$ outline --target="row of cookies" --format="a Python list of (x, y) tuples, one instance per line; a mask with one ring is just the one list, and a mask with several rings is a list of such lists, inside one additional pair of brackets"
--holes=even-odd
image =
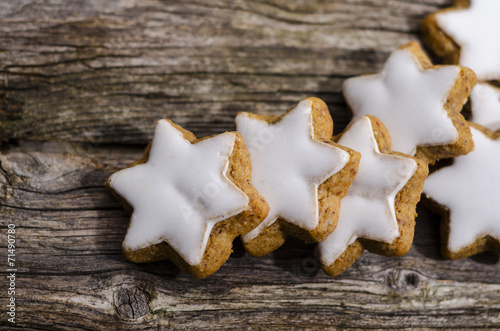
[(288, 234), (310, 242), (321, 242), (334, 230), (338, 217), (341, 198), (345, 196), (357, 172), (360, 158), (359, 153), (332, 142), (333, 123), (325, 103), (315, 97), (304, 100), (281, 116), (263, 116), (246, 113), (239, 114), (236, 119), (238, 132), (229, 132), (201, 139), (168, 120), (158, 120), (153, 138), (142, 159), (109, 177), (105, 184), (132, 216), (123, 245), (123, 253), (132, 262), (150, 262), (169, 259), (186, 272), (197, 278), (203, 278), (215, 272), (231, 255), (233, 239), (241, 235), (246, 249), (255, 256), (265, 255), (281, 246)]
[[(392, 137), (396, 137), (394, 148), (426, 160), (432, 165), (438, 159), (445, 158), (442, 163), (432, 167), (431, 176), (425, 181), (424, 194), (424, 203), (441, 215), (441, 250), (444, 258), (455, 259), (464, 258), (486, 250), (500, 251), (500, 220), (495, 206), (500, 205), (500, 172), (498, 167), (500, 154), (500, 89), (496, 87), (500, 81), (500, 45), (498, 41), (500, 30), (500, 2), (495, 0), (457, 0), (454, 6), (431, 15), (422, 22), (424, 41), (437, 56), (450, 66), (432, 66), (416, 44), (404, 46), (390, 56), (383, 71), (378, 75), (348, 79), (344, 85), (344, 95), (354, 113), (354, 119), (363, 114), (372, 114), (381, 118), (387, 125)], [(429, 111), (435, 103), (427, 103), (433, 99), (431, 90), (438, 91), (445, 99), (444, 107), (457, 131), (456, 139), (452, 138), (453, 130), (450, 125), (444, 132), (444, 121), (437, 127), (435, 120), (438, 112)], [(419, 71), (436, 76), (427, 83), (411, 74), (410, 66), (399, 66), (405, 61), (395, 61), (394, 57), (403, 57), (402, 49), (408, 50), (419, 63)], [(456, 111), (471, 91), (469, 101), (465, 108), (469, 110), (470, 122), (466, 122)], [(441, 146), (446, 135), (455, 144), (455, 148)], [(416, 135), (422, 138), (418, 144), (403, 145)], [(434, 128), (432, 131), (408, 126), (405, 122)], [(321, 255), (323, 269), (328, 272), (323, 261), (332, 255), (328, 252)], [(326, 242), (318, 244), (321, 252), (331, 238), (335, 236), (335, 231)], [(407, 110), (415, 110), (414, 116), (404, 117)], [(460, 73), (461, 79), (453, 79), (453, 70)], [(443, 90), (448, 85), (449, 94), (442, 94)], [(423, 109), (427, 113), (422, 117), (418, 115)], [(449, 74), (448, 82), (446, 86), (446, 70)], [(397, 70), (404, 75), (393, 75)], [(416, 82), (403, 81), (403, 77)], [(475, 86), (476, 76), (480, 83)], [(338, 228), (342, 225), (342, 216)], [(411, 153), (408, 147), (414, 148)]]
[(131, 220), (123, 245), (124, 255), (133, 262), (148, 262), (169, 259), (196, 278), (206, 277), (218, 269), (230, 256), (233, 239), (241, 235), (246, 250), (255, 256), (262, 256), (280, 247), (288, 235), (310, 242), (319, 242), (321, 265), (328, 274), (336, 275), (347, 269), (365, 249), (388, 256), (405, 254), (411, 246), (415, 221), (415, 210), (428, 170), (427, 164), (441, 158), (465, 154), (474, 149), (470, 129), (460, 112), (475, 82), (475, 75), (471, 70), (458, 66), (434, 66), (416, 42), (401, 47), (390, 56), (382, 72), (375, 75), (357, 77), (346, 80), (343, 88), (346, 99), (354, 114), (353, 122), (340, 136), (333, 138), (333, 123), (325, 103), (316, 98), (308, 98), (279, 117), (242, 113), (236, 117), (236, 131), (200, 139), (168, 120), (159, 120), (153, 139), (142, 159), (114, 174), (106, 181), (106, 185), (131, 214)]
[[(456, 54), (462, 50), (442, 27), (455, 24), (453, 16), (448, 23), (439, 16), (460, 14), (464, 8), (477, 16), (478, 8), (500, 9), (489, 0), (457, 1), (457, 8), (432, 15), (422, 25), (429, 46), (451, 63), (464, 65), (434, 66), (417, 43), (406, 44), (392, 54), (379, 74), (348, 79), (343, 86), (345, 98), (353, 112), (353, 121), (340, 136), (332, 138), (333, 124), (325, 104), (317, 98), (306, 99), (279, 117), (241, 113), (236, 118), (237, 132), (200, 139), (167, 120), (158, 123), (154, 139), (141, 160), (109, 178), (106, 184), (133, 216), (123, 245), (126, 258), (136, 262), (158, 261), (167, 258), (195, 277), (205, 277), (219, 268), (229, 256), (233, 239), (241, 234), (245, 249), (255, 256), (262, 256), (280, 247), (288, 235), (310, 242), (318, 242), (321, 264), (327, 274), (337, 275), (347, 269), (365, 249), (382, 255), (397, 256), (405, 254), (411, 246), (415, 222), (415, 210), (427, 172), (427, 166), (442, 158), (458, 157), (453, 165), (434, 172), (426, 182), (424, 200), (443, 215), (442, 230), (444, 256), (451, 258), (465, 257), (486, 249), (499, 250), (497, 226), (494, 222), (494, 207), (500, 195), (496, 167), (497, 134), (464, 120), (460, 112), (471, 91), (472, 120), (495, 127), (499, 117), (495, 110), (499, 103), (498, 89), (482, 83), (473, 88), (477, 77), (466, 65), (477, 70), (480, 78), (494, 78), (496, 67), (485, 59), (477, 66), (470, 62), (462, 63), (462, 59), (479, 59), (481, 52), (464, 58)], [(488, 22), (489, 13), (480, 18)], [(459, 21), (458, 30), (465, 32)]]
[[(328, 274), (337, 275), (351, 265), (364, 249), (386, 256), (397, 256), (405, 254), (409, 249), (412, 242), (415, 223), (415, 205), (419, 200), (428, 170), (427, 165), (432, 165), (439, 159), (465, 155), (475, 149), (470, 124), (462, 116), (461, 111), (476, 83), (476, 76), (472, 70), (458, 65), (434, 66), (418, 43), (412, 42), (402, 46), (390, 55), (380, 73), (347, 79), (342, 86), (345, 99), (353, 113), (353, 124), (346, 129), (349, 134), (349, 128), (366, 115), (376, 116), (383, 123), (391, 137), (393, 151), (412, 156), (419, 162), (419, 169), (408, 182), (400, 181), (407, 184), (396, 189), (396, 198), (390, 207), (394, 206), (397, 217), (389, 217), (380, 212), (370, 215), (369, 211), (377, 210), (371, 207), (376, 198), (358, 200), (353, 208), (355, 217), (342, 217), (342, 206), (340, 219), (337, 228), (327, 240), (319, 244), (320, 261), (323, 268)], [(345, 243), (338, 239), (337, 231), (343, 227), (350, 228), (349, 247), (345, 252), (341, 248), (331, 251), (339, 245), (345, 248)], [(372, 165), (371, 178), (386, 171), (394, 179), (398, 172), (387, 166), (375, 171)], [(397, 231), (392, 233), (388, 231), (394, 224), (398, 225)], [(387, 195), (377, 194), (378, 199), (387, 198)], [(361, 163), (363, 163), (366, 153), (362, 153)], [(385, 237), (376, 232), (384, 230)], [(368, 211), (358, 210), (365, 205)], [(369, 191), (376, 192), (372, 185)], [(352, 224), (353, 219), (358, 221)]]
[[(381, 118), (388, 127), (394, 142), (393, 148), (411, 154), (428, 161), (432, 165), (438, 159), (445, 158), (444, 162), (433, 167), (424, 187), (424, 203), (441, 215), (441, 250), (444, 258), (455, 259), (464, 258), (486, 250), (500, 251), (500, 221), (496, 208), (500, 203), (500, 171), (498, 167), (500, 159), (500, 90), (497, 86), (500, 82), (500, 45), (498, 38), (500, 31), (500, 0), (456, 0), (454, 6), (430, 15), (422, 23), (423, 39), (436, 56), (450, 66), (433, 66), (416, 44), (404, 46), (390, 56), (383, 70), (379, 75), (349, 79), (344, 85), (344, 94), (356, 117), (365, 114), (372, 114)], [(445, 99), (444, 108), (452, 123), (447, 126), (438, 117), (439, 100), (432, 92), (436, 92)], [(420, 63), (416, 66), (403, 66), (403, 53), (405, 49)], [(469, 112), (470, 122), (465, 122), (459, 111), (470, 92), (469, 101), (464, 108)], [(420, 140), (416, 143), (404, 145), (417, 136)], [(455, 145), (440, 146), (447, 140)], [(413, 115), (408, 116), (405, 111), (414, 111)]]
[(500, 0), (456, 0), (454, 6), (429, 15), (422, 23), (423, 39), (434, 54), (445, 63), (461, 65), (472, 69), (477, 75), (479, 82), (473, 89), (468, 106), (470, 113), (471, 128), (475, 149), (467, 155), (452, 160), (452, 164), (433, 171), (426, 182), (424, 190), (424, 202), (442, 216), (441, 229), (442, 254), (447, 258), (455, 259), (467, 257), (485, 250), (500, 251), (500, 218), (495, 206), (500, 205), (500, 172), (499, 168), (500, 154), (500, 89), (494, 86), (500, 82), (500, 19)]

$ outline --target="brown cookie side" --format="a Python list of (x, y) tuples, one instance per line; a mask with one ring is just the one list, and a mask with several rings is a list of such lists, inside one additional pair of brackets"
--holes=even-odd
[(333, 146), (349, 153), (349, 160), (345, 166), (338, 172), (331, 176), (318, 187), (318, 199), (319, 225), (313, 231), (300, 231), (293, 224), (287, 223), (289, 225), (285, 230), (292, 236), (309, 243), (320, 242), (327, 238), (334, 230), (338, 221), (341, 199), (345, 197), (357, 173), (361, 156), (358, 152), (337, 144), (332, 141), (333, 131), (333, 122), (327, 106), (322, 100), (318, 98), (311, 97), (306, 99), (312, 101), (312, 110), (314, 139), (326, 144)]
[(457, 64), (459, 63), (461, 48), (454, 40), (439, 27), (436, 17), (440, 14), (464, 9), (470, 7), (470, 0), (456, 0), (454, 6), (431, 14), (424, 19), (421, 24), (421, 28), (422, 38), (426, 46), (438, 57), (446, 64)]
[[(347, 270), (351, 265), (355, 263), (365, 249), (373, 253), (384, 256), (401, 256), (407, 253), (411, 246), (413, 241), (416, 213), (416, 207), (423, 189), (424, 181), (428, 173), (428, 166), (426, 162), (414, 157), (409, 156), (405, 154), (391, 151), (391, 143), (389, 133), (381, 121), (374, 116), (368, 116), (372, 126), (374, 136), (380, 152), (389, 155), (396, 155), (413, 159), (417, 164), (417, 169), (415, 173), (405, 185), (397, 194), (395, 198), (395, 210), (398, 223), (398, 228), (400, 235), (390, 244), (363, 238), (358, 238), (346, 248), (339, 258), (330, 265), (321, 265), (324, 272), (331, 276), (337, 276)], [(334, 141), (339, 141), (343, 134), (334, 137)]]
[[(257, 257), (263, 256), (275, 250), (284, 244), (287, 236), (281, 227), (282, 223), (279, 219), (271, 225), (261, 231), (258, 236), (249, 241), (243, 243), (245, 250), (251, 255)], [(245, 113), (245, 116), (259, 120), (268, 122), (269, 124), (273, 124), (279, 121), (286, 113), (281, 116), (256, 114), (252, 113)], [(292, 108), (291, 108), (286, 112), (288, 113)]]
[(349, 188), (353, 181), (358, 170), (361, 157), (359, 153), (332, 142), (324, 142), (339, 148), (349, 153), (349, 160), (345, 166), (338, 172), (330, 177), (318, 186), (318, 202), (319, 224), (315, 229), (308, 231), (300, 228), (288, 222), (283, 222), (282, 227), (287, 234), (308, 243), (320, 242), (326, 239), (334, 230), (337, 225), (341, 203), (341, 199), (346, 196)]
[(363, 244), (358, 240), (356, 240), (346, 248), (346, 249), (331, 265), (326, 265), (321, 263), (321, 267), (324, 272), (328, 275), (334, 277), (338, 276), (344, 272), (355, 263), (357, 259), (361, 256), (364, 250)]
[(248, 196), (249, 200), (249, 208), (241, 213), (216, 224), (212, 230), (202, 261), (198, 266), (191, 266), (187, 265), (190, 274), (197, 278), (205, 278), (219, 269), (227, 260), (232, 252), (232, 244), (235, 238), (249, 232), (259, 225), (265, 218), (269, 211), (269, 207), (267, 203), (254, 187), (251, 183), (251, 166), (250, 157), (245, 145), (243, 138), (239, 133), (235, 132), (236, 137), (233, 152), (229, 158), (229, 163), (226, 175), (234, 184)]
[(417, 165), (417, 170), (395, 197), (395, 211), (398, 224), (398, 229), (400, 234), (393, 242), (389, 244), (361, 238), (360, 240), (364, 248), (373, 253), (384, 256), (402, 256), (406, 254), (411, 247), (413, 241), (415, 225), (416, 214), (416, 205), (420, 200), (425, 180), (428, 175), (428, 164), (424, 161), (414, 157), (398, 152), (391, 151), (389, 134), (381, 122), (376, 117), (370, 116), (370, 118), (380, 152), (389, 155), (395, 155), (413, 159)]
[(284, 244), (288, 235), (286, 231), (282, 228), (285, 222), (279, 219), (272, 224), (261, 231), (256, 237), (251, 240), (243, 242), (244, 247), (247, 252), (251, 255), (255, 257), (260, 257), (268, 254), (273, 251), (277, 249)]

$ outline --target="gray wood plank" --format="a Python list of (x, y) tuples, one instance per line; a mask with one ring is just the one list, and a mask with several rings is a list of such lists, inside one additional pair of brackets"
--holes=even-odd
[[(486, 253), (458, 261), (445, 261), (439, 256), (438, 217), (419, 206), (415, 242), (407, 257), (387, 258), (365, 253), (348, 271), (334, 279), (321, 272), (313, 247), (292, 239), (277, 251), (263, 258), (250, 257), (236, 240), (233, 255), (218, 272), (204, 280), (193, 280), (167, 261), (140, 265), (127, 262), (120, 251), (129, 218), (103, 186), (104, 178), (140, 157), (158, 119), (166, 116), (201, 136), (233, 129), (233, 118), (238, 111), (278, 114), (306, 96), (317, 96), (327, 101), (339, 133), (351, 118), (339, 89), (345, 77), (378, 71), (389, 53), (401, 44), (418, 38), (420, 20), (429, 13), (452, 4), (452, 0), (369, 0), (303, 1), (253, 0), (249, 1), (71, 0), (65, 1), (5, 0), (0, 3), (0, 141), (0, 224), (14, 223), (17, 227), (16, 274), (17, 328), (24, 330), (70, 330), (229, 329), (352, 328), (461, 329), (500, 328), (500, 265), (497, 254)], [(0, 329), (15, 329), (2, 314)], [(0, 238), (0, 247), (6, 247), (7, 239), (4, 229)], [(4, 288), (0, 292), (2, 306), (9, 298)], [(0, 275), (5, 281), (7, 268), (0, 268)]]
[[(28, 328), (54, 330), (101, 329), (188, 328), (241, 328), (291, 327), (320, 328), (330, 326), (362, 328), (381, 327), (429, 328), (433, 327), (460, 328), (498, 327), (500, 323), (500, 279), (498, 255), (486, 253), (473, 258), (456, 261), (445, 261), (439, 256), (438, 219), (421, 207), (415, 242), (409, 254), (402, 258), (386, 258), (367, 253), (349, 270), (337, 278), (328, 277), (320, 270), (313, 246), (291, 239), (281, 249), (263, 258), (254, 258), (245, 253), (240, 243), (236, 242), (233, 255), (219, 271), (205, 280), (195, 280), (182, 273), (170, 262), (139, 265), (127, 262), (121, 254), (121, 244), (129, 218), (102, 185), (105, 177), (142, 154), (142, 149), (137, 147), (95, 146), (88, 148), (81, 144), (59, 143), (25, 143), (5, 150), (0, 158), (2, 168), (1, 217), (17, 224), (18, 246), (18, 325)], [(1, 236), (0, 242), (5, 246), (5, 237)]]

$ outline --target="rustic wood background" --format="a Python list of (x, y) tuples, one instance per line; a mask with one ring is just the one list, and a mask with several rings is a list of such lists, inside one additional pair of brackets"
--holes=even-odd
[(292, 328), (320, 329), (325, 328), (500, 328), (500, 266), (498, 254), (486, 253), (458, 261), (445, 261), (439, 256), (438, 218), (420, 206), (414, 246), (404, 258), (385, 258), (365, 253), (353, 267), (337, 278), (329, 278), (319, 269), (313, 247), (291, 239), (281, 249), (261, 259), (248, 256), (237, 241), (231, 259), (215, 274), (204, 280), (192, 280), (169, 262), (139, 265), (126, 262), (120, 248), (129, 218), (102, 185), (108, 175), (140, 157), (157, 120), (166, 116), (200, 136), (233, 129), (233, 116), (240, 111), (279, 114), (306, 96), (317, 96), (328, 102), (339, 133), (350, 118), (339, 88), (345, 77), (378, 71), (390, 52), (407, 41), (419, 39), (419, 23), (426, 14), (450, 5), (453, 0), (235, 0), (86, 0), (1, 0), (0, 7), (0, 208), (2, 260), (6, 260), (6, 225), (13, 222), (17, 227), (17, 317), (15, 326), (7, 322), (7, 263), (0, 263), (1, 330), (123, 330), (221, 328), (247, 329)]

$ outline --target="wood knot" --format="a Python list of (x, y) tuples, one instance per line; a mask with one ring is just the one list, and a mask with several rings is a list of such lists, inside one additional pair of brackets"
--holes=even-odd
[(150, 311), (149, 304), (150, 300), (150, 296), (143, 287), (131, 284), (122, 284), (115, 290), (114, 297), (114, 304), (117, 315), (124, 320), (136, 320), (148, 315)]
[(419, 288), (420, 284), (420, 276), (412, 270), (406, 270), (394, 270), (390, 272), (387, 276), (387, 284), (393, 289), (398, 292), (409, 292)]

